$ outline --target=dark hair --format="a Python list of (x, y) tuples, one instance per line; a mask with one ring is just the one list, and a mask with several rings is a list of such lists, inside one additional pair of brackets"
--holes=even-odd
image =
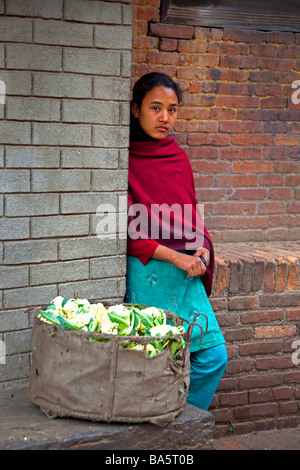
[[(162, 86), (167, 88), (171, 88), (175, 92), (178, 99), (178, 103), (181, 103), (182, 93), (178, 85), (167, 75), (163, 73), (155, 72), (151, 72), (142, 76), (135, 84), (133, 90), (133, 94), (131, 104), (134, 103), (140, 108), (143, 100), (148, 92), (150, 92), (154, 87)], [(130, 112), (130, 140), (138, 141), (142, 141), (153, 140), (142, 129), (139, 124), (138, 119), (133, 116), (132, 112)]]
[(160, 86), (173, 89), (177, 96), (179, 104), (182, 97), (182, 93), (178, 85), (167, 75), (163, 73), (155, 72), (151, 72), (142, 76), (135, 84), (133, 90), (132, 103), (136, 103), (136, 105), (140, 108), (143, 100), (147, 93), (151, 91), (154, 88)]

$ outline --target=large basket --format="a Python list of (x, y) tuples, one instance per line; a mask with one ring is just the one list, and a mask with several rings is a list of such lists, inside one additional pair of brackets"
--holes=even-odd
[[(77, 330), (64, 330), (57, 326), (43, 322), (37, 317), (40, 309), (36, 309), (36, 314), (32, 334), (32, 357), (29, 390), (29, 397), (36, 404), (50, 417), (75, 417), (96, 421), (115, 422), (148, 422), (163, 426), (172, 421), (184, 408), (188, 391), (190, 366), (189, 357), (189, 340), (179, 361), (174, 361), (170, 353), (170, 349), (166, 349), (154, 356), (147, 356), (144, 350), (123, 349), (124, 342), (136, 341), (144, 346), (158, 337), (142, 336), (138, 337), (128, 336), (108, 335)], [(168, 319), (172, 319), (176, 326), (182, 322), (173, 312), (166, 312)], [(90, 341), (91, 337), (98, 341)]]

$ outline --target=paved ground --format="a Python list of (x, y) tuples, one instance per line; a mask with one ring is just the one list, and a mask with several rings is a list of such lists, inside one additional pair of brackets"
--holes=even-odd
[(215, 450), (300, 450), (300, 427), (295, 428), (281, 429), (263, 431), (242, 435), (230, 435), (220, 438), (214, 440), (214, 446)]

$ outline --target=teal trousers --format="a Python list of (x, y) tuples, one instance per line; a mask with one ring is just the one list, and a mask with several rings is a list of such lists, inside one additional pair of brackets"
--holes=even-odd
[(225, 344), (220, 344), (220, 345), (190, 353), (190, 362), (191, 366), (190, 377), (190, 385), (186, 403), (188, 403), (204, 410), (208, 410), (213, 397), (225, 370), (228, 360)]

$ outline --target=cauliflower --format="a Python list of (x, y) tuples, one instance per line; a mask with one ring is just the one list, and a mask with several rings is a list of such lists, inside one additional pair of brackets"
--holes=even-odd
[(63, 310), (67, 317), (70, 319), (76, 314), (78, 310), (78, 305), (72, 301), (74, 300), (72, 299), (71, 299), (67, 301), (63, 307)]
[(169, 332), (173, 332), (173, 334), (179, 334), (182, 332), (176, 327), (171, 325), (165, 324), (161, 325), (159, 325), (155, 326), (150, 329), (150, 335), (153, 336), (164, 336)]

